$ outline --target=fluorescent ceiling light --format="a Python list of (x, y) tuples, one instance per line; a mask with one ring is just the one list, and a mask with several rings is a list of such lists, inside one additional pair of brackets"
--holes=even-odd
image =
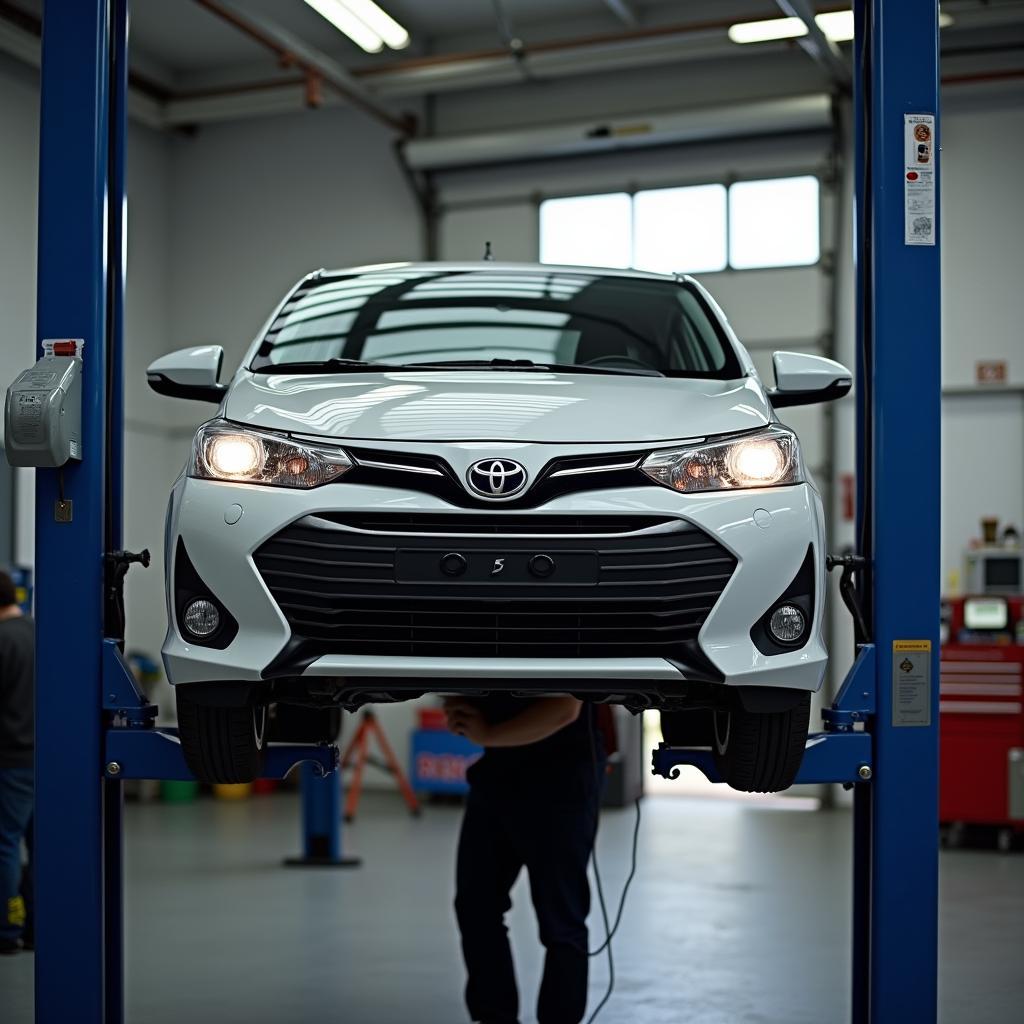
[(365, 24), (392, 49), (403, 49), (410, 44), (410, 36), (407, 30), (372, 0), (340, 0), (340, 3)]
[(834, 42), (851, 41), (854, 37), (854, 14), (852, 10), (846, 10), (815, 15), (815, 21), (827, 39)]
[[(807, 34), (807, 28), (801, 18), (787, 17), (735, 24), (728, 29), (729, 38), (736, 43), (756, 43), (802, 37)], [(819, 14), (815, 16), (815, 21), (827, 39), (833, 42), (844, 42), (854, 39), (854, 17), (852, 9)], [(953, 23), (953, 17), (940, 11), (938, 22), (941, 29)]]
[(743, 44), (795, 38), (806, 35), (808, 31), (804, 21), (796, 16), (733, 24), (728, 31), (728, 36), (733, 42)]
[(304, 0), (308, 5), (368, 53), (379, 53), (384, 47), (384, 40), (364, 22), (338, 0)]

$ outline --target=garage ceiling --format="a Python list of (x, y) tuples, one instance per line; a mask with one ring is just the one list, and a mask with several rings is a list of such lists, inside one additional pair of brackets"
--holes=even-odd
[[(328, 57), (342, 74), (352, 74), (364, 94), (405, 104), (408, 98), (517, 84), (528, 78), (534, 82), (696, 61), (728, 61), (738, 69), (748, 63), (763, 82), (767, 58), (809, 73), (809, 88), (828, 89), (835, 80), (823, 69), (811, 69), (809, 56), (793, 40), (739, 47), (727, 39), (726, 28), (730, 22), (779, 17), (777, 0), (399, 0), (380, 0), (380, 4), (408, 28), (413, 42), (405, 51), (367, 55), (300, 0), (234, 0), (246, 16), (265, 20)], [(241, 113), (237, 95), (248, 93), (248, 111), (258, 113), (257, 92), (296, 78), (295, 69), (282, 69), (272, 52), (193, 0), (131, 0), (134, 84), (162, 109), (150, 113), (150, 123), (182, 124), (182, 117), (165, 117), (167, 102), (188, 101), (187, 115), (205, 120), (195, 101), (221, 104), (210, 120)], [(1024, 75), (1024, 0), (944, 0), (943, 10), (955, 20), (942, 34), (944, 72), (966, 76), (995, 71), (1007, 78)], [(31, 25), (41, 12), (42, 0), (0, 0), (0, 47), (17, 52), (5, 39)], [(499, 24), (499, 9), (510, 31), (525, 44), (525, 61), (515, 61)], [(844, 4), (819, 0), (818, 10), (840, 10)], [(268, 99), (267, 111), (283, 109), (281, 98)], [(303, 102), (302, 90), (296, 86), (288, 102)]]

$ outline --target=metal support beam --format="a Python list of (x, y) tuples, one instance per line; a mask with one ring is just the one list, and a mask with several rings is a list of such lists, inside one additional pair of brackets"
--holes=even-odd
[(799, 18), (807, 27), (807, 35), (797, 39), (798, 44), (818, 63), (825, 69), (838, 87), (844, 91), (850, 90), (851, 82), (851, 73), (837, 45), (826, 37), (815, 20), (815, 10), (809, 0), (776, 0), (779, 7), (787, 17)]
[(605, 0), (606, 5), (616, 17), (626, 25), (634, 28), (639, 23), (639, 19), (629, 0)]

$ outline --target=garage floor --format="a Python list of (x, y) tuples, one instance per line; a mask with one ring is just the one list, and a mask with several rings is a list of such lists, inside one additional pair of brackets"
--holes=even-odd
[[(297, 801), (282, 795), (233, 804), (205, 800), (192, 805), (132, 805), (128, 814), (128, 910), (127, 999), (129, 1024), (240, 1022), (263, 1024), (334, 1021), (350, 1024), (453, 1024), (466, 1020), (460, 1000), (461, 966), (450, 908), (452, 868), (459, 810), (432, 806), (420, 821), (402, 815), (398, 798), (375, 794), (364, 801), (360, 821), (347, 832), (351, 848), (367, 858), (359, 871), (281, 869), (278, 860), (298, 847)], [(617, 992), (599, 1019), (604, 1024), (802, 1024), (840, 1024), (847, 1019), (849, 816), (844, 811), (812, 812), (705, 799), (654, 796), (644, 803), (640, 868), (616, 946)], [(942, 854), (942, 1024), (1001, 1024), (1018, 1019), (1024, 991), (1019, 951), (1024, 940), (1024, 856), (950, 850)], [(606, 888), (617, 899), (626, 872), (633, 811), (607, 812), (599, 845)], [(31, 1022), (31, 955), (0, 959), (0, 1017), (8, 1024)], [(527, 1022), (541, 965), (522, 881), (512, 922)], [(592, 1006), (601, 995), (607, 975), (603, 961), (594, 969)]]

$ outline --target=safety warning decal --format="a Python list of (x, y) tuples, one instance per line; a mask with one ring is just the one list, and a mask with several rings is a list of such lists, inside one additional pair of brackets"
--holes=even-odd
[(906, 114), (904, 118), (905, 136), (905, 167), (904, 174), (905, 210), (905, 245), (936, 245), (936, 189), (935, 168), (937, 153), (935, 134), (935, 117), (931, 114)]
[(894, 640), (892, 646), (892, 726), (929, 726), (931, 722), (931, 640)]

